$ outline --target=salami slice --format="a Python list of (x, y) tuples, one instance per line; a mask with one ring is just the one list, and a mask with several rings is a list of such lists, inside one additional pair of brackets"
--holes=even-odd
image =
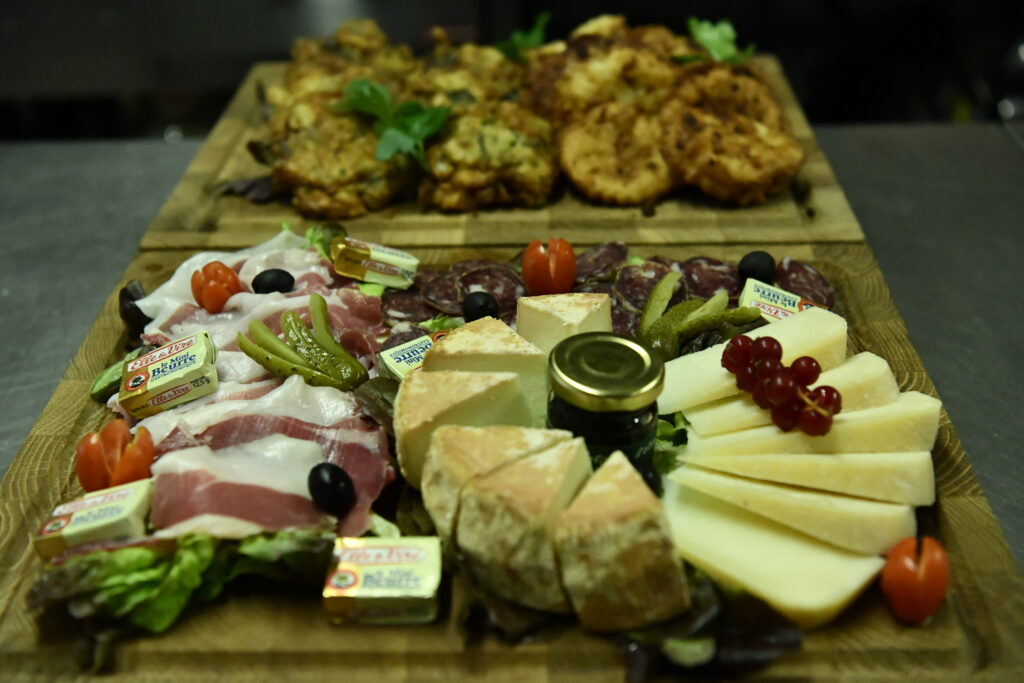
[(613, 295), (613, 288), (611, 283), (593, 281), (575, 285), (572, 292), (579, 293), (602, 293), (611, 296)]
[(421, 337), (431, 335), (430, 331), (423, 327), (406, 323), (400, 323), (393, 328), (390, 336), (381, 347), (381, 351), (387, 350)]
[(475, 270), (501, 265), (486, 259), (470, 259), (468, 260), (460, 261), (453, 264), (450, 269), (450, 272), (460, 276)]
[(692, 296), (708, 299), (723, 288), (727, 291), (730, 298), (737, 297), (740, 291), (740, 287), (738, 273), (735, 267), (712, 258), (702, 257), (696, 257), (684, 261), (681, 265), (688, 292)]
[(422, 291), (427, 284), (435, 279), (445, 274), (441, 271), (433, 270), (418, 270), (414, 280), (414, 288), (420, 291)]
[(648, 261), (640, 265), (625, 266), (619, 270), (614, 283), (614, 293), (622, 302), (626, 308), (635, 312), (641, 312), (646, 301), (657, 282), (669, 272), (669, 267), (653, 261)]
[(418, 322), (431, 319), (438, 316), (438, 310), (426, 302), (420, 292), (412, 290), (406, 291), (386, 291), (382, 297), (382, 311), (385, 318), (396, 321)]
[(427, 283), (422, 292), (423, 299), (447, 315), (458, 316), (462, 315), (462, 301), (465, 297), (466, 291), (462, 285), (458, 275), (454, 273), (448, 273), (434, 279)]
[(831, 284), (811, 265), (786, 257), (778, 262), (776, 270), (776, 286), (797, 295), (830, 308), (835, 305), (835, 291)]
[(486, 291), (494, 297), (499, 309), (502, 313), (515, 312), (518, 298), (526, 295), (526, 287), (516, 272), (507, 266), (493, 264), (488, 266), (475, 269), (459, 276), (459, 282), (465, 294), (477, 291)]
[(610, 279), (613, 273), (627, 260), (628, 252), (626, 245), (620, 242), (614, 242), (595, 246), (576, 256), (576, 282), (581, 283), (592, 280), (601, 280)]
[(612, 331), (617, 334), (631, 337), (635, 337), (639, 320), (639, 315), (627, 309), (620, 305), (613, 306), (612, 315)]

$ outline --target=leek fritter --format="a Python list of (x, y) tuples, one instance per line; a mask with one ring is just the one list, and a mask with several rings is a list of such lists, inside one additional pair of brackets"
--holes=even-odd
[(688, 105), (711, 111), (721, 118), (725, 118), (732, 114), (738, 114), (759, 122), (774, 130), (784, 130), (784, 116), (769, 87), (755, 77), (754, 72), (747, 68), (712, 63), (693, 66), (687, 69), (686, 77), (679, 86), (676, 96)]

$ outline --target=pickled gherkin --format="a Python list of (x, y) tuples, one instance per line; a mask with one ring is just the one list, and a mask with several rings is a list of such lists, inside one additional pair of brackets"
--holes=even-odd
[(663, 316), (673, 295), (676, 283), (680, 280), (681, 274), (675, 271), (669, 271), (657, 283), (645, 303), (638, 326), (639, 333), (642, 337), (651, 327), (657, 321)]
[(674, 306), (652, 324), (646, 332), (641, 331), (640, 338), (659, 354), (666, 361), (678, 357), (683, 341), (710, 330), (743, 325), (756, 321), (760, 316), (759, 309), (751, 307), (727, 309), (729, 295), (724, 291), (719, 291), (709, 300), (691, 299)]

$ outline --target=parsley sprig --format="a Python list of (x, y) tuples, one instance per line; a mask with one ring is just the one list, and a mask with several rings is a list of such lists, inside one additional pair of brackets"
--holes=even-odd
[(375, 117), (374, 130), (380, 138), (375, 152), (376, 160), (387, 161), (399, 153), (412, 155), (422, 167), (426, 168), (425, 141), (438, 132), (451, 112), (450, 107), (427, 107), (416, 101), (406, 102), (396, 107), (392, 102), (389, 91), (381, 85), (369, 79), (360, 79), (350, 83), (345, 92), (345, 99), (339, 104), (335, 104), (335, 109), (357, 111)]
[(551, 17), (550, 12), (542, 12), (537, 17), (533, 26), (527, 31), (514, 31), (508, 39), (497, 43), (493, 46), (503, 53), (510, 60), (519, 62), (524, 60), (525, 54), (528, 50), (538, 47), (544, 44), (546, 27)]
[[(727, 20), (722, 20), (716, 23), (691, 17), (688, 21), (688, 26), (691, 37), (708, 52), (712, 60), (739, 65), (747, 61), (755, 52), (755, 45), (751, 43), (741, 50), (737, 47), (735, 27)], [(684, 63), (703, 60), (703, 56), (693, 55), (685, 56), (672, 56), (673, 62)]]

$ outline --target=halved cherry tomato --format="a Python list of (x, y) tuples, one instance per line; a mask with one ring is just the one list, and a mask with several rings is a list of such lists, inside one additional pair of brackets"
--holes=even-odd
[(881, 574), (881, 587), (893, 612), (900, 620), (912, 625), (921, 624), (936, 612), (943, 602), (948, 589), (950, 574), (949, 560), (945, 550), (936, 539), (926, 536), (919, 540), (915, 537), (908, 537), (898, 542), (887, 554), (887, 562)]
[(222, 311), (228, 299), (234, 294), (240, 292), (243, 288), (240, 280), (234, 270), (219, 261), (214, 261), (205, 265), (201, 270), (193, 272), (191, 279), (191, 287), (193, 295), (197, 303), (210, 313), (218, 313)]
[(522, 262), (523, 281), (530, 295), (555, 294), (569, 292), (572, 288), (575, 279), (576, 269), (575, 255), (571, 243), (561, 238), (549, 239), (547, 250), (539, 239), (534, 241), (524, 251)]
[(145, 427), (138, 427), (134, 440), (124, 420), (118, 419), (109, 423), (98, 433), (90, 433), (81, 439), (76, 449), (76, 473), (83, 489), (89, 492), (150, 477), (150, 467), (154, 458), (154, 447), (152, 439)]

